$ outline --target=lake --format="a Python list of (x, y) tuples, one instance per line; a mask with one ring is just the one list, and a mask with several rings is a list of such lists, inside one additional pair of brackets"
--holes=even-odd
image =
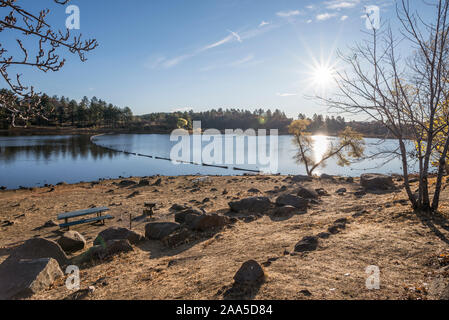
[[(148, 134), (121, 134), (94, 137), (94, 144), (88, 136), (44, 136), (0, 137), (0, 186), (11, 188), (42, 186), (62, 182), (71, 183), (95, 181), (102, 178), (108, 179), (123, 177), (164, 175), (168, 176), (189, 175), (240, 175), (246, 172), (232, 169), (236, 167), (251, 170), (259, 170), (262, 166), (260, 162), (251, 162), (249, 158), (253, 155), (252, 143), (245, 143), (245, 163), (222, 164), (230, 168), (220, 168), (189, 164), (174, 164), (170, 161), (129, 154), (134, 153), (170, 159), (172, 148), (179, 142), (170, 140), (170, 135)], [(334, 159), (327, 162), (327, 167), (317, 169), (316, 174), (324, 173), (345, 176), (357, 176), (367, 172), (373, 172), (389, 174), (402, 173), (401, 163), (399, 159), (394, 159), (385, 165), (383, 159), (361, 161), (348, 167), (339, 167)], [(296, 152), (291, 136), (279, 136), (276, 161), (277, 172), (283, 174), (305, 174), (304, 166), (297, 164), (293, 158)], [(365, 139), (367, 154), (383, 149), (394, 149), (396, 142), (392, 140), (382, 141), (375, 139)], [(314, 155), (317, 159), (325, 152), (327, 147), (336, 138), (320, 136), (315, 137)], [(189, 152), (202, 151), (210, 142), (204, 142), (199, 146), (194, 144), (190, 136)], [(231, 148), (225, 148), (222, 156), (223, 162), (231, 149), (236, 159), (238, 153), (236, 142)], [(269, 154), (269, 139), (267, 139), (266, 153)], [(259, 144), (258, 151), (264, 149)], [(223, 139), (223, 146), (227, 142)]]

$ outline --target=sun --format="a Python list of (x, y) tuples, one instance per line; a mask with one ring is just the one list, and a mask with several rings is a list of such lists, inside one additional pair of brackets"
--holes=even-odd
[(331, 67), (326, 65), (318, 65), (313, 68), (312, 74), (312, 78), (313, 84), (315, 87), (319, 87), (323, 89), (327, 88), (333, 83), (335, 74), (335, 70)]

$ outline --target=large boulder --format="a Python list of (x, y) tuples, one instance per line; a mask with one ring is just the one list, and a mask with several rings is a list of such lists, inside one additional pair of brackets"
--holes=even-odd
[(190, 241), (195, 239), (195, 233), (189, 229), (184, 227), (179, 229), (178, 229), (166, 237), (161, 240), (164, 245), (168, 247), (177, 247), (186, 243), (190, 242)]
[(297, 190), (297, 195), (303, 198), (308, 199), (317, 199), (319, 198), (319, 194), (314, 190), (309, 188), (301, 187)]
[(307, 236), (305, 237), (295, 245), (295, 247), (294, 251), (297, 252), (307, 252), (314, 251), (317, 249), (319, 242), (319, 241), (318, 237), (312, 236)]
[(203, 214), (202, 212), (194, 209), (185, 209), (187, 210), (180, 211), (176, 213), (175, 214), (175, 221), (179, 223), (191, 224), (194, 221), (200, 216)]
[(180, 226), (178, 223), (166, 222), (156, 222), (152, 223), (148, 223), (145, 227), (145, 237), (151, 240), (161, 240), (180, 228)]
[(395, 185), (391, 176), (384, 175), (382, 174), (363, 174), (361, 177), (361, 186), (368, 190), (388, 190), (392, 189), (396, 186)]
[(68, 265), (69, 260), (66, 254), (59, 244), (53, 241), (41, 238), (34, 238), (28, 240), (23, 244), (12, 251), (10, 255), (5, 262), (9, 261), (32, 260), (44, 258), (53, 258), (58, 262), (61, 267)]
[(237, 272), (234, 277), (234, 281), (238, 284), (251, 285), (263, 282), (265, 278), (265, 274), (263, 269), (257, 262), (253, 260), (249, 260), (243, 264)]
[(99, 233), (97, 237), (94, 241), (94, 245), (99, 245), (110, 240), (127, 240), (133, 245), (137, 244), (146, 238), (141, 234), (123, 227), (111, 227), (104, 230)]
[(194, 230), (203, 231), (207, 231), (213, 229), (220, 228), (226, 225), (230, 222), (229, 218), (225, 217), (214, 214), (212, 215), (202, 215), (197, 218), (191, 225), (191, 228)]
[(268, 197), (251, 197), (249, 198), (248, 198), (233, 202), (230, 202), (229, 205), (232, 211), (237, 212), (244, 211), (255, 212), (259, 212), (269, 210), (271, 206), (271, 203)]
[(49, 288), (57, 279), (63, 277), (63, 274), (57, 261), (51, 258), (40, 258), (42, 259), (20, 260), (5, 262), (0, 266), (0, 300), (9, 300), (29, 297), (36, 293)]
[(72, 263), (76, 265), (80, 265), (96, 261), (100, 261), (121, 253), (129, 252), (134, 250), (132, 246), (127, 239), (119, 239), (117, 240), (110, 240), (100, 245), (95, 245), (85, 252), (78, 256), (73, 259)]
[(276, 203), (279, 206), (285, 206), (289, 205), (301, 210), (307, 210), (309, 204), (308, 200), (298, 196), (288, 194), (286, 195), (282, 195), (277, 198)]
[(75, 231), (66, 231), (57, 241), (57, 242), (65, 252), (75, 252), (81, 250), (85, 247), (86, 243), (86, 241), (84, 237), (79, 233)]

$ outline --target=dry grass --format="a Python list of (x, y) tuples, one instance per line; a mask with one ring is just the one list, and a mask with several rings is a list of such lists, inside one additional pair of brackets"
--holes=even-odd
[[(357, 199), (350, 192), (358, 189), (358, 184), (338, 183), (315, 180), (304, 185), (327, 190), (330, 196), (322, 198), (322, 202), (312, 207), (307, 214), (294, 216), (287, 220), (275, 221), (267, 215), (250, 223), (240, 221), (215, 235), (174, 249), (168, 249), (155, 241), (148, 241), (137, 247), (134, 252), (116, 257), (110, 261), (81, 270), (81, 284), (83, 288), (93, 285), (98, 289), (87, 299), (223, 299), (225, 291), (232, 286), (234, 274), (243, 262), (252, 258), (262, 264), (273, 257), (273, 262), (264, 266), (268, 279), (247, 298), (262, 299), (380, 299), (436, 298), (433, 293), (425, 293), (436, 273), (435, 258), (448, 249), (449, 225), (443, 216), (447, 206), (447, 192), (443, 192), (443, 215), (436, 221), (414, 214), (409, 207), (394, 202), (406, 198), (404, 193), (373, 194)], [(11, 248), (32, 237), (43, 237), (55, 240), (59, 235), (58, 228), (35, 230), (59, 213), (87, 208), (92, 205), (109, 207), (116, 218), (105, 226), (117, 225), (129, 227), (129, 213), (135, 217), (142, 214), (145, 202), (157, 202), (155, 217), (158, 221), (174, 221), (169, 209), (173, 203), (203, 206), (207, 212), (225, 212), (231, 199), (252, 196), (247, 190), (256, 188), (274, 200), (276, 196), (265, 192), (286, 185), (291, 192), (297, 187), (281, 176), (265, 177), (245, 177), (212, 177), (211, 182), (200, 186), (199, 191), (192, 192), (194, 177), (162, 178), (162, 185), (137, 188), (119, 188), (110, 181), (104, 181), (97, 185), (85, 184), (57, 186), (52, 193), (48, 188), (0, 192), (1, 221), (8, 220), (16, 222), (11, 226), (0, 228), (0, 260), (6, 258)], [(290, 256), (296, 243), (305, 236), (317, 234), (324, 231), (338, 218), (349, 218), (346, 230), (325, 240), (320, 240), (318, 251)], [(365, 268), (370, 265), (378, 265), (381, 271), (381, 290), (367, 290)], [(70, 295), (62, 279), (53, 288), (33, 297), (33, 299), (62, 299)], [(82, 225), (73, 229), (84, 235), (90, 244), (104, 226)], [(341, 197), (334, 192), (341, 187), (348, 188), (348, 193)], [(207, 196), (211, 201), (200, 205), (191, 203), (192, 200), (203, 201)], [(143, 231), (144, 223), (133, 225), (133, 229)], [(133, 198), (126, 198), (136, 190), (141, 193)], [(309, 290), (313, 296), (306, 297), (301, 290)], [(222, 195), (224, 188), (229, 192)]]

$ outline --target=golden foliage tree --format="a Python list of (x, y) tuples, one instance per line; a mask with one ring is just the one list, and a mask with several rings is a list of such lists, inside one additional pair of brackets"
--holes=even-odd
[(308, 120), (297, 120), (292, 122), (289, 127), (289, 131), (294, 137), (294, 142), (298, 150), (295, 158), (297, 162), (304, 165), (308, 176), (312, 176), (314, 171), (319, 167), (325, 166), (327, 160), (336, 157), (338, 165), (343, 166), (350, 165), (352, 159), (362, 158), (364, 151), (364, 143), (363, 138), (359, 133), (355, 132), (352, 128), (348, 127), (339, 134), (337, 143), (331, 142), (328, 148), (321, 159), (315, 159), (313, 154), (314, 146), (314, 141), (312, 136), (306, 130), (311, 121)]

